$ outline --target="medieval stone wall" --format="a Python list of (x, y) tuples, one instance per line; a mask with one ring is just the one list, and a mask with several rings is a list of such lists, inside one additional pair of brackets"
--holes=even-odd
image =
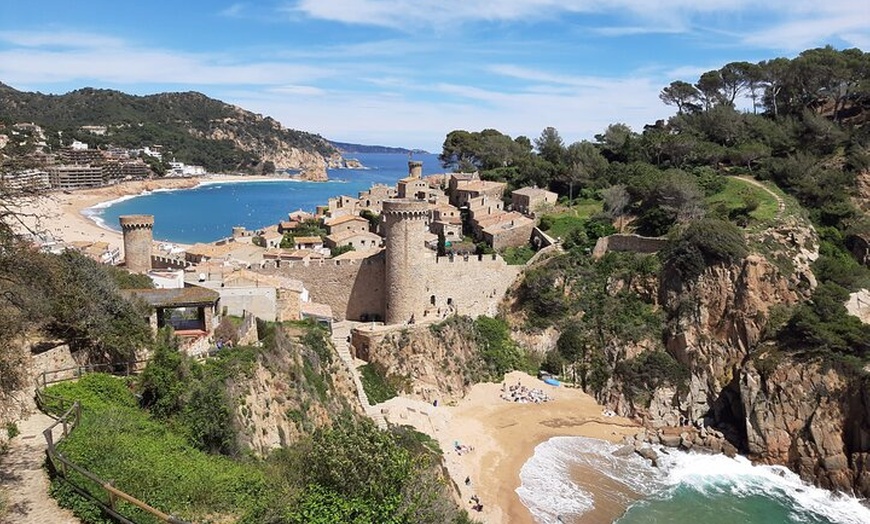
[(381, 253), (361, 260), (325, 260), (306, 264), (302, 262), (272, 261), (265, 262), (259, 272), (278, 275), (302, 281), (308, 290), (312, 301), (329, 305), (338, 320), (351, 319), (384, 319), (384, 292), (385, 272), (384, 255)]
[(445, 317), (451, 314), (467, 315), (473, 317), (484, 315), (494, 316), (497, 312), (497, 307), (507, 290), (514, 282), (524, 266), (509, 266), (497, 255), (437, 257), (433, 254), (426, 258), (426, 308), (424, 318), (433, 315)]
[(593, 250), (593, 258), (600, 258), (609, 251), (628, 252), (640, 253), (645, 254), (654, 253), (664, 248), (668, 242), (667, 238), (659, 237), (647, 237), (631, 234), (616, 234), (599, 238)]

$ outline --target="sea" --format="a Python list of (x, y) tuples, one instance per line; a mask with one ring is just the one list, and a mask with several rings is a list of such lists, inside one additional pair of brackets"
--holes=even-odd
[[(611, 454), (621, 446), (598, 440), (580, 437), (557, 437), (540, 444), (520, 472), (521, 485), (516, 491), (537, 521), (543, 524), (617, 523), (622, 524), (768, 524), (870, 524), (870, 510), (856, 499), (806, 485), (793, 472), (778, 466), (754, 466), (746, 459), (671, 450), (660, 454), (660, 467), (653, 467), (639, 456), (617, 457)], [(375, 184), (393, 184), (408, 173), (408, 154), (357, 154), (365, 169), (330, 169), (328, 182), (308, 182), (283, 179), (272, 181), (209, 182), (192, 189), (158, 191), (111, 201), (87, 210), (93, 219), (118, 230), (118, 216), (126, 214), (154, 214), (154, 239), (187, 244), (213, 241), (229, 236), (234, 225), (255, 229), (286, 219), (288, 213), (300, 209), (310, 212), (333, 196), (357, 194)], [(424, 175), (444, 172), (435, 154), (415, 154), (412, 159), (423, 162)]]
[[(408, 175), (409, 154), (360, 153), (346, 156), (358, 159), (366, 169), (328, 169), (329, 180), (324, 182), (311, 182), (280, 178), (266, 181), (254, 180), (208, 181), (193, 189), (158, 190), (103, 203), (85, 210), (85, 214), (104, 227), (120, 231), (118, 216), (130, 214), (152, 214), (155, 218), (153, 233), (155, 240), (187, 244), (215, 241), (230, 236), (234, 226), (241, 226), (254, 230), (286, 220), (289, 213), (301, 209), (312, 213), (318, 205), (325, 205), (330, 197), (345, 195), (357, 197), (359, 192), (369, 189), (373, 184), (395, 184), (398, 179)], [(410, 159), (423, 162), (423, 176), (444, 172), (437, 155), (415, 153)]]
[(670, 450), (660, 451), (658, 468), (635, 454), (624, 457), (612, 455), (621, 445), (584, 437), (555, 437), (537, 446), (533, 456), (523, 467), (520, 474), (521, 485), (516, 492), (540, 524), (616, 523), (621, 524), (756, 524), (870, 524), (870, 510), (857, 499), (807, 485), (795, 474), (782, 466), (755, 466), (747, 458)]

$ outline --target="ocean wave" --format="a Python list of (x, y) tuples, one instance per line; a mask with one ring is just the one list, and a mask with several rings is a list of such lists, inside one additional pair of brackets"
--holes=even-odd
[(698, 453), (659, 448), (659, 467), (655, 468), (635, 454), (624, 457), (613, 456), (613, 452), (621, 447), (604, 441), (581, 437), (557, 437), (540, 444), (520, 472), (521, 486), (515, 491), (539, 523), (558, 524), (562, 515), (579, 515), (589, 512), (595, 505), (593, 494), (571, 478), (572, 467), (592, 468), (597, 473), (612, 480), (614, 484), (608, 488), (608, 498), (627, 507), (633, 502), (628, 498), (612, 497), (613, 486), (644, 499), (666, 500), (681, 491), (693, 491), (703, 498), (722, 496), (733, 498), (763, 497), (775, 500), (789, 508), (792, 522), (804, 522), (821, 518), (834, 523), (855, 524), (870, 522), (870, 510), (855, 498), (814, 487), (805, 483), (793, 472), (782, 466), (756, 466), (744, 457), (731, 458), (721, 455)]

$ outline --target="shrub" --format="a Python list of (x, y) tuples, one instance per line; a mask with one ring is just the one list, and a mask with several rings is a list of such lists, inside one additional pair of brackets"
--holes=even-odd
[(745, 257), (748, 252), (743, 234), (739, 228), (730, 222), (717, 219), (706, 218), (691, 223), (679, 237), (662, 253), (666, 266), (682, 275), (685, 279), (693, 279), (700, 275), (706, 267), (720, 263), (733, 263)]

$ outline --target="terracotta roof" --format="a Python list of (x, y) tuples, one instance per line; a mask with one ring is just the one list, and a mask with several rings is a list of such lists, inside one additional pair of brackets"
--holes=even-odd
[(544, 196), (550, 194), (556, 196), (556, 193), (540, 188), (534, 187), (524, 187), (512, 191), (512, 195), (514, 194), (528, 196)]
[(121, 290), (121, 293), (126, 296), (134, 296), (140, 298), (153, 307), (182, 307), (191, 306), (212, 305), (218, 301), (220, 296), (218, 292), (198, 286), (191, 286), (182, 288), (154, 289), (135, 289)]
[(324, 222), (326, 226), (330, 227), (342, 224), (347, 222), (356, 220), (360, 221), (369, 222), (365, 219), (358, 215), (344, 215), (329, 219)]
[(318, 236), (301, 236), (299, 237), (294, 237), (294, 241), (296, 245), (303, 244), (318, 244), (323, 242), (322, 238)]

